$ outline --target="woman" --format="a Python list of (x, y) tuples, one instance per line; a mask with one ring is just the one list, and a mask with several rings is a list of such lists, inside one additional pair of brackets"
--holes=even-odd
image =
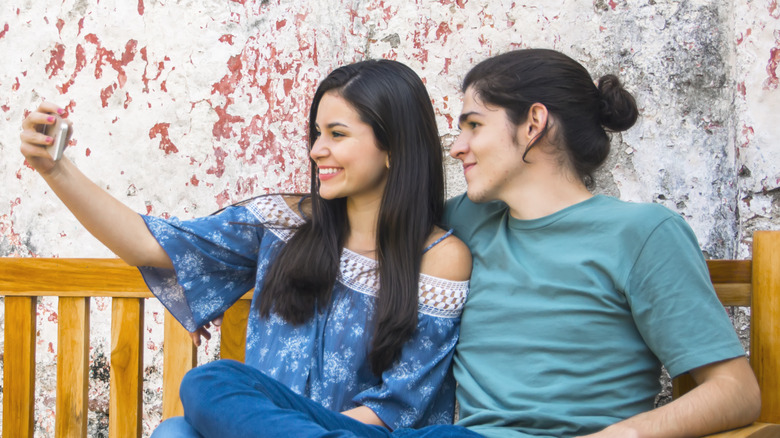
[[(54, 162), (43, 147), (52, 141), (35, 130), (36, 125), (49, 125), (62, 110), (46, 102), (24, 120), (21, 152), (87, 229), (129, 264), (139, 266), (151, 290), (189, 331), (197, 333), (248, 290), (255, 287), (247, 333), (246, 365), (222, 360), (196, 368), (184, 380), (181, 393), (187, 421), (180, 418), (163, 423), (154, 436), (247, 436), (259, 430), (253, 422), (267, 407), (251, 402), (271, 388), (346, 423), (367, 424), (366, 430), (384, 430), (452, 421), (454, 385), (448, 367), (457, 338), (460, 312), (467, 293), (471, 259), (466, 246), (437, 226), (443, 209), (443, 181), (440, 145), (431, 102), (419, 77), (405, 65), (387, 59), (355, 63), (333, 71), (318, 87), (309, 113), (309, 145), (312, 170), (311, 193), (305, 196), (266, 196), (233, 206), (215, 215), (190, 221), (168, 220), (137, 215), (94, 185), (66, 159)], [(273, 436), (273, 431), (264, 425), (263, 436)], [(289, 423), (281, 433), (288, 436)]]

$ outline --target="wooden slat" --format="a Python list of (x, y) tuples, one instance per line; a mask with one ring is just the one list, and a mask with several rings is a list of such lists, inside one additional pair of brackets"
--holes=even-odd
[(751, 306), (752, 285), (748, 283), (716, 283), (714, 287), (719, 299), (724, 306), (738, 306), (747, 307)]
[(246, 300), (239, 300), (225, 312), (221, 328), (220, 351), (220, 357), (223, 359), (232, 359), (243, 363), (245, 359), (245, 353), (246, 331), (250, 308), (250, 301)]
[(753, 423), (752, 425), (738, 429), (707, 436), (707, 438), (776, 438), (780, 437), (780, 425), (776, 424), (758, 423)]
[(145, 296), (150, 296), (147, 288), (137, 269), (128, 265), (119, 259), (71, 259), (49, 258), (0, 258), (0, 295), (33, 295), (56, 296), (72, 292), (80, 296), (91, 296), (98, 293), (102, 296), (112, 296), (111, 292), (120, 293), (125, 297), (133, 293), (139, 293)]
[(770, 423), (780, 423), (780, 232), (756, 231), (754, 235), (753, 248), (753, 290), (751, 316), (751, 364), (761, 387), (762, 411), (758, 421)]
[(55, 431), (57, 437), (86, 437), (87, 431), (88, 400), (87, 396), (88, 388), (89, 314), (90, 303), (88, 298), (60, 298), (58, 309), (58, 337), (56, 410)]
[(5, 308), (4, 355), (3, 418), (3, 438), (33, 438), (34, 416), (35, 358), (36, 322), (36, 298), (22, 297), (5, 297)]
[(722, 283), (741, 283), (750, 284), (752, 281), (752, 264), (751, 260), (708, 260), (707, 263), (710, 274), (711, 281), (715, 284)]
[(143, 352), (144, 300), (136, 298), (113, 298), (112, 303), (110, 374), (110, 387), (109, 438), (141, 437), (142, 432), (142, 391), (143, 385), (142, 372)]
[(164, 355), (163, 388), (163, 419), (183, 415), (183, 410), (179, 396), (179, 387), (182, 380), (187, 371), (196, 366), (196, 349), (188, 333), (166, 309), (164, 324), (164, 343), (163, 347)]

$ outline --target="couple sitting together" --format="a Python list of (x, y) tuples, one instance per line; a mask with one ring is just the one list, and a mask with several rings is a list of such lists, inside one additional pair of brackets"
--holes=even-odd
[[(222, 359), (191, 369), (180, 387), (185, 416), (165, 420), (152, 437), (670, 437), (699, 436), (751, 423), (760, 411), (759, 389), (742, 347), (710, 283), (707, 267), (693, 232), (679, 215), (659, 205), (630, 203), (590, 192), (591, 175), (609, 156), (610, 133), (629, 129), (639, 116), (636, 103), (614, 75), (593, 79), (581, 64), (554, 50), (530, 49), (504, 53), (477, 64), (464, 78), (460, 133), (448, 153), (462, 162), (468, 193), (445, 201), (441, 145), (431, 101), (420, 78), (404, 64), (388, 60), (369, 60), (337, 68), (319, 84), (310, 107), (308, 147), (311, 165), (311, 192), (301, 195), (266, 195), (233, 205), (211, 216), (189, 220), (139, 216), (91, 182), (66, 158), (54, 162), (44, 148), (52, 142), (35, 127), (52, 123), (64, 110), (46, 101), (23, 121), (21, 152), (86, 228), (126, 262), (139, 267), (150, 289), (198, 342), (205, 327), (254, 286), (246, 345), (246, 364)], [(666, 406), (653, 408), (662, 364), (674, 376), (690, 372), (699, 386)], [(458, 422), (453, 424), (456, 397), (459, 404)]]

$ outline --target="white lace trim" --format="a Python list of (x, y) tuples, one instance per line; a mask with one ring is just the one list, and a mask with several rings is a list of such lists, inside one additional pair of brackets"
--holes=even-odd
[[(418, 312), (437, 317), (454, 318), (460, 316), (469, 291), (469, 281), (452, 281), (420, 273), (419, 288), (419, 303)], [(361, 255), (345, 248), (342, 252), (340, 260), (340, 271), (337, 281), (356, 292), (376, 297), (379, 288), (379, 278), (376, 260)], [(251, 203), (246, 207), (263, 223), (272, 225), (267, 229), (283, 241), (288, 241), (293, 232), (292, 226), (300, 225), (304, 221), (287, 203), (281, 195), (261, 197)]]
[(273, 196), (261, 196), (246, 206), (266, 227), (266, 230), (271, 232), (283, 241), (288, 241), (293, 232), (294, 227), (303, 223), (304, 219), (290, 207), (281, 195)]

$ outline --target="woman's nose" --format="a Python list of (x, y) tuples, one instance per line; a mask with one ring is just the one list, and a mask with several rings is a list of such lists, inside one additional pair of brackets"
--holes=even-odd
[(310, 151), (310, 156), (312, 160), (316, 161), (327, 156), (329, 150), (324, 143), (325, 143), (322, 138), (323, 137), (319, 137), (314, 143)]

